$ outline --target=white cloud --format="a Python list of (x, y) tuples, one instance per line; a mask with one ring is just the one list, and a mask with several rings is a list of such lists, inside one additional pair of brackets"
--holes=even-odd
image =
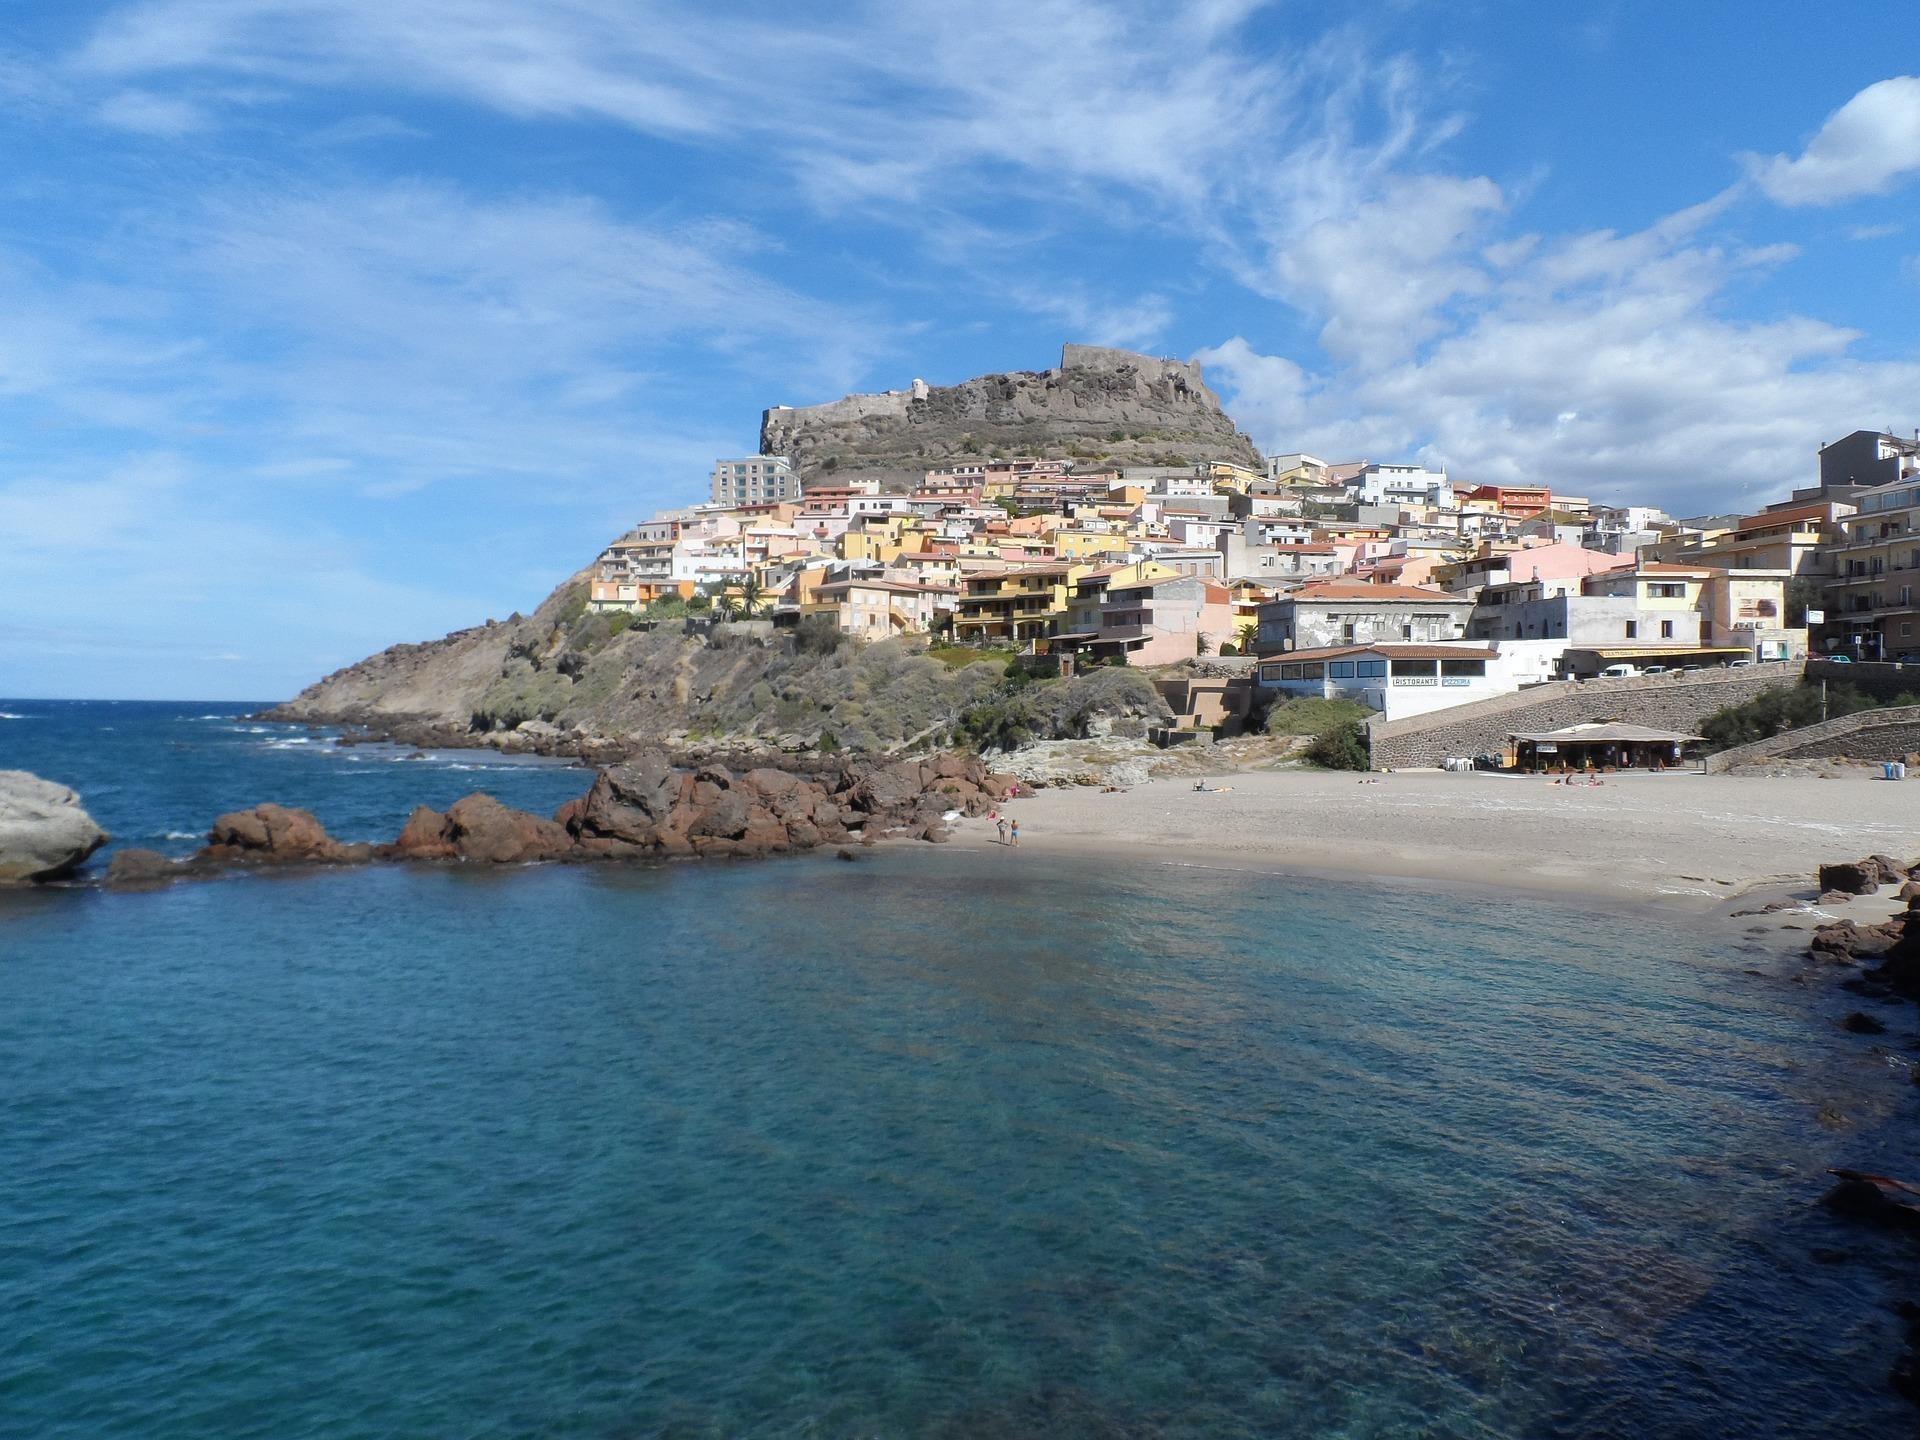
[(1441, 308), (1458, 296), (1483, 294), (1491, 282), (1471, 253), (1488, 219), (1505, 209), (1500, 189), (1489, 179), (1418, 176), (1392, 180), (1378, 199), (1361, 203), (1343, 215), (1316, 222), (1278, 255), (1277, 267), (1284, 292), (1305, 310), (1330, 316), (1319, 338), (1330, 354), (1349, 360), (1368, 353), (1407, 354), (1442, 327)]
[[(1417, 102), (1432, 74), (1406, 60), (1372, 55), (1356, 36), (1340, 31), (1302, 49), (1257, 51), (1240, 43), (1240, 27), (1270, 0), (1231, 0), (1172, 8), (1146, 0), (983, 0), (963, 7), (852, 3), (808, 16), (802, 25), (785, 9), (740, 12), (613, 0), (411, 0), (150, 0), (110, 12), (72, 61), (71, 72), (86, 82), (166, 79), (209, 105), (236, 79), (300, 89), (376, 85), (405, 93), (450, 96), (523, 119), (599, 119), (679, 143), (757, 146), (776, 158), (820, 208), (1033, 203), (1057, 207), (1094, 193), (1139, 192), (1191, 214), (1212, 207), (1325, 215), (1403, 160), (1452, 132), (1450, 119), (1429, 125)], [(778, 76), (778, 84), (742, 83), (750, 76)]]
[(1717, 301), (1742, 273), (1781, 261), (1778, 250), (1728, 251), (1698, 242), (1685, 221), (1668, 221), (1632, 235), (1593, 233), (1546, 244), (1416, 355), (1364, 352), (1346, 364), (1312, 374), (1237, 337), (1199, 354), (1237, 414), (1271, 450), (1304, 449), (1334, 458), (1417, 456), (1475, 482), (1547, 482), (1564, 491), (1699, 510), (1767, 502), (1792, 485), (1812, 482), (1815, 449), (1845, 430), (1909, 408), (1920, 385), (1920, 362), (1852, 359), (1853, 332), (1804, 318), (1745, 324), (1714, 313)]
[(1747, 157), (1753, 178), (1772, 200), (1787, 206), (1822, 205), (1889, 192), (1898, 182), (1920, 171), (1920, 76), (1901, 76), (1877, 82), (1860, 91), (1829, 117), (1799, 156)]

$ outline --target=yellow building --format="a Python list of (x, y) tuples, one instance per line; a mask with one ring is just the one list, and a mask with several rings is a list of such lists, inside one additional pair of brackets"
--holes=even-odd
[(1211, 482), (1216, 493), (1232, 493), (1246, 494), (1254, 484), (1264, 482), (1268, 479), (1264, 471), (1251, 469), (1228, 462), (1209, 462), (1206, 467), (1206, 478)]
[(1647, 563), (1634, 568), (1587, 576), (1583, 582), (1583, 590), (1586, 595), (1631, 598), (1638, 609), (1649, 611), (1695, 611), (1700, 609), (1703, 591), (1714, 572), (1709, 569), (1659, 563)]
[(1081, 563), (1054, 561), (980, 570), (963, 576), (954, 619), (954, 636), (959, 643), (981, 645), (1010, 642), (1019, 645), (1040, 640), (1062, 627), (1068, 615), (1075, 587), (1091, 567)]
[(1130, 547), (1125, 536), (1108, 531), (1097, 531), (1062, 528), (1046, 532), (1043, 538), (1059, 557), (1067, 559), (1091, 559), (1104, 556), (1123, 557)]

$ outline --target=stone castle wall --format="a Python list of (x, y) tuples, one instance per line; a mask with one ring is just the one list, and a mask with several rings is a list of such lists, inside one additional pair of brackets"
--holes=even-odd
[(1392, 722), (1373, 721), (1368, 728), (1374, 769), (1438, 766), (1446, 757), (1500, 754), (1512, 732), (1551, 730), (1591, 721), (1619, 721), (1666, 729), (1692, 730), (1709, 715), (1727, 706), (1748, 702), (1769, 689), (1797, 684), (1803, 671), (1800, 662), (1780, 662), (1727, 671), (1705, 671), (1662, 676), (1556, 682), (1425, 715)]
[(1195, 364), (1101, 347), (1067, 345), (1056, 370), (986, 375), (951, 386), (914, 385), (912, 390), (853, 396), (809, 408), (776, 407), (763, 412), (761, 452), (790, 455), (805, 480), (828, 472), (877, 477), (890, 486), (909, 487), (929, 468), (978, 455), (1029, 455), (1094, 463), (1181, 465), (1220, 459), (1257, 468), (1261, 462), (1252, 441), (1237, 431)]

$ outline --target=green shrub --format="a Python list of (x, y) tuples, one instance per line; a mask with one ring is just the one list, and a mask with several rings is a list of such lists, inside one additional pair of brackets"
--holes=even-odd
[(1363, 722), (1371, 713), (1364, 704), (1350, 700), (1301, 697), (1277, 702), (1267, 713), (1265, 728), (1268, 735), (1319, 736), (1343, 724), (1357, 724)]
[[(1824, 718), (1835, 718), (1883, 706), (1882, 702), (1850, 685), (1828, 685), (1824, 703), (1818, 685), (1801, 684), (1772, 687), (1751, 700), (1716, 711), (1699, 725), (1708, 752), (1723, 750), (1818, 723)], [(1897, 697), (1893, 703), (1905, 703), (1908, 697)]]
[(803, 617), (794, 632), (795, 653), (814, 655), (829, 655), (851, 642), (852, 637), (841, 630), (832, 618), (823, 614)]
[(1372, 768), (1365, 728), (1359, 722), (1350, 720), (1339, 723), (1316, 735), (1306, 748), (1305, 756), (1312, 763), (1326, 769), (1364, 771)]
[(562, 627), (570, 626), (585, 613), (589, 602), (589, 593), (587, 587), (581, 587), (570, 594), (557, 615), (557, 623)]
[(638, 617), (630, 612), (616, 612), (608, 617), (607, 624), (610, 637), (616, 637), (624, 633), (635, 624)]

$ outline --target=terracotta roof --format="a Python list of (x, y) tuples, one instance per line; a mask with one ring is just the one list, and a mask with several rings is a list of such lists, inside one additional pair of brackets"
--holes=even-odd
[(1497, 657), (1497, 651), (1491, 647), (1409, 642), (1373, 642), (1280, 652), (1259, 657), (1261, 663), (1311, 661), (1339, 658), (1362, 653), (1378, 654), (1388, 658), (1425, 659), (1470, 658), (1489, 659)]
[(1310, 582), (1295, 593), (1293, 598), (1317, 600), (1371, 600), (1394, 599), (1414, 601), (1438, 601), (1463, 602), (1464, 598), (1441, 590), (1424, 587), (1342, 580)]
[(1736, 528), (1736, 533), (1772, 527), (1800, 520), (1818, 518), (1824, 520), (1830, 507), (1828, 502), (1819, 502), (1770, 512), (1762, 512), (1742, 517)]
[(850, 578), (821, 584), (815, 587), (815, 593), (846, 590), (854, 587), (883, 590), (895, 593), (927, 593), (949, 595), (957, 594), (955, 588), (950, 586), (934, 586), (884, 579), (868, 579)]
[(1712, 572), (1711, 567), (1695, 567), (1666, 563), (1654, 562), (1643, 564), (1637, 567), (1637, 573), (1654, 573), (1679, 574), (1702, 577), (1710, 576)]

